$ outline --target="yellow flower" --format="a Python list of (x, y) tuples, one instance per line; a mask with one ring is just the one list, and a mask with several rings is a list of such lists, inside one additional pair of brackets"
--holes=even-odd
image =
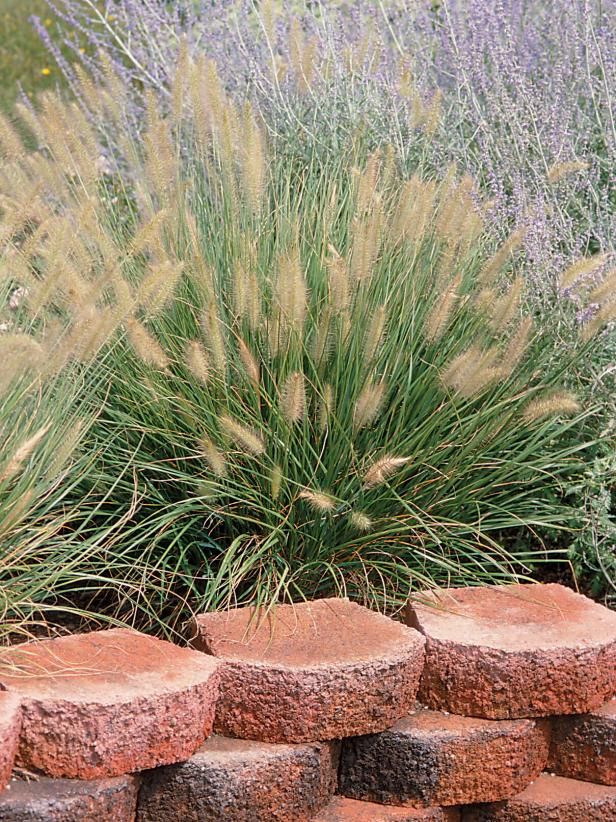
[(41, 70), (41, 74), (44, 76), (49, 76), (51, 73), (51, 69), (47, 67), (45, 67)]
[(85, 48), (81, 47), (79, 49), (79, 53), (82, 54), (86, 53), (85, 52)]
[(44, 25), (49, 28), (52, 24), (52, 22), (51, 18), (46, 18), (44, 21)]

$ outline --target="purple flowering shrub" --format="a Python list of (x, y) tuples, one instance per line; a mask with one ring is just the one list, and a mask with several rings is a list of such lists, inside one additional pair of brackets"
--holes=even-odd
[[(66, 26), (64, 42), (95, 76), (104, 74), (106, 60), (139, 91), (149, 87), (168, 99), (169, 81), (183, 37), (191, 52), (212, 58), (229, 93), (252, 99), (273, 134), (283, 135), (295, 149), (338, 149), (352, 133), (363, 130), (369, 142), (392, 142), (406, 162), (437, 167), (452, 160), (473, 174), (493, 201), (492, 216), (503, 232), (513, 224), (524, 225), (528, 278), (536, 301), (552, 306), (557, 275), (571, 258), (613, 248), (616, 195), (616, 114), (612, 97), (616, 82), (616, 0), (460, 0), (409, 0), (394, 3), (318, 2), (307, 4), (220, 0), (46, 0)], [(35, 22), (69, 80), (76, 74), (39, 20)], [(429, 141), (420, 139), (416, 126), (440, 106), (440, 121)], [(79, 48), (84, 37), (90, 46), (83, 55)]]

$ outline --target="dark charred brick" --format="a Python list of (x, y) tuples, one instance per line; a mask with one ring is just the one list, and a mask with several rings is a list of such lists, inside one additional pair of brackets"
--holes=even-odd
[(580, 780), (614, 786), (616, 785), (616, 698), (597, 710), (585, 715), (557, 717), (552, 720), (552, 739), (548, 770), (562, 776)]
[(444, 806), (497, 800), (517, 793), (530, 783), (544, 768), (548, 753), (548, 729), (546, 723), (532, 720), (497, 721), (467, 718), (421, 709), (396, 723), (392, 729), (378, 734), (361, 736), (343, 741), (339, 792), (352, 798), (389, 804), (416, 806)]
[(167, 822), (176, 818), (188, 822), (303, 822), (311, 817), (331, 799), (336, 787), (340, 743), (274, 744), (212, 736), (186, 763), (157, 769), (145, 774), (139, 802), (139, 822)]
[(138, 778), (131, 776), (90, 781), (41, 778), (37, 780), (27, 781), (14, 779), (0, 796), (0, 822), (134, 822), (137, 802)]

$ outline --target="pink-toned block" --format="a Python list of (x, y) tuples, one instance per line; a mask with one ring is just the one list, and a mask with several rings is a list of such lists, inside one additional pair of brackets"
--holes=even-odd
[(19, 698), (13, 694), (0, 691), (0, 792), (9, 781), (13, 767), (18, 747), (21, 722), (21, 711)]
[(192, 641), (195, 647), (222, 660), (221, 696), (217, 709), (215, 725), (217, 731), (225, 735), (271, 742), (305, 742), (331, 739), (383, 730), (413, 707), (424, 660), (424, 638), (416, 631), (345, 599), (322, 599), (314, 602), (278, 607), (263, 618), (248, 608), (199, 616), (194, 620)]
[(219, 685), (218, 662), (194, 651), (129, 630), (114, 629), (15, 646), (0, 654), (0, 683), (22, 697), (22, 727), (17, 762), (28, 769), (40, 771), (50, 776), (89, 779), (119, 775), (187, 759), (202, 743), (211, 731)]
[(434, 808), (416, 809), (387, 806), (340, 797), (335, 797), (330, 803), (319, 815), (314, 818), (314, 822), (415, 822), (420, 819), (426, 822), (456, 822), (460, 819), (459, 810), (452, 808)]
[(616, 818), (616, 788), (542, 774), (536, 781), (521, 793), (509, 800), (485, 805), (478, 805), (465, 809), (462, 814), (462, 822), (614, 822)]
[(407, 622), (427, 636), (426, 663), (420, 688), (420, 700), (429, 707), (463, 715), (497, 719), (585, 713), (599, 707), (616, 692), (616, 613), (558, 584), (532, 584), (444, 590), (424, 594), (423, 603), (414, 602), (409, 605)]

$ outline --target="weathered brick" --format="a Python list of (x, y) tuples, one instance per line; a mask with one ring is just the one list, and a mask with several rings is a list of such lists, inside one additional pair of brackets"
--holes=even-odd
[(137, 802), (138, 778), (131, 776), (124, 776), (93, 781), (42, 778), (34, 781), (12, 780), (7, 788), (0, 796), (0, 822), (134, 822)]
[(420, 700), (430, 707), (463, 715), (498, 719), (583, 713), (596, 709), (616, 693), (616, 613), (560, 585), (532, 584), (444, 590), (425, 594), (422, 605), (416, 602), (409, 605), (407, 621), (426, 635), (426, 663), (420, 688)]
[(0, 684), (22, 696), (22, 725), (17, 764), (50, 776), (87, 779), (115, 776), (186, 759), (202, 744), (211, 731), (219, 682), (217, 661), (190, 650), (125, 629), (114, 629), (15, 646), (0, 656)]
[(616, 699), (589, 714), (573, 716), (555, 717), (552, 721), (552, 741), (548, 766), (548, 770), (565, 777), (614, 786), (616, 785)]
[(428, 808), (424, 809), (404, 808), (388, 806), (336, 796), (325, 809), (314, 818), (314, 822), (415, 822), (415, 820), (422, 820), (432, 822), (459, 822), (460, 817), (458, 809), (450, 808)]
[(21, 711), (19, 697), (13, 694), (0, 691), (0, 792), (8, 782), (12, 771), (18, 747), (21, 722)]
[(462, 809), (462, 822), (614, 822), (616, 818), (616, 788), (543, 774), (537, 780), (521, 793), (511, 799), (502, 802), (476, 806)]
[(324, 599), (313, 602), (278, 607), (265, 618), (259, 618), (253, 609), (247, 608), (199, 616), (194, 620), (192, 641), (194, 646), (223, 660), (221, 690), (215, 723), (216, 731), (226, 735), (272, 742), (304, 742), (335, 738), (385, 729), (410, 710), (414, 703), (424, 659), (424, 637), (416, 631), (344, 599)]
[(335, 790), (340, 743), (274, 744), (212, 736), (187, 762), (154, 770), (144, 774), (144, 783), (140, 793), (138, 822), (167, 822), (176, 818), (188, 822), (300, 822), (310, 818), (329, 801)]
[(421, 709), (396, 723), (392, 728), (381, 733), (348, 739), (343, 742), (339, 792), (352, 798), (388, 804), (422, 807), (455, 805), (503, 799), (518, 793), (540, 774), (547, 761), (549, 741), (547, 721), (530, 719), (503, 721), (468, 718)]

